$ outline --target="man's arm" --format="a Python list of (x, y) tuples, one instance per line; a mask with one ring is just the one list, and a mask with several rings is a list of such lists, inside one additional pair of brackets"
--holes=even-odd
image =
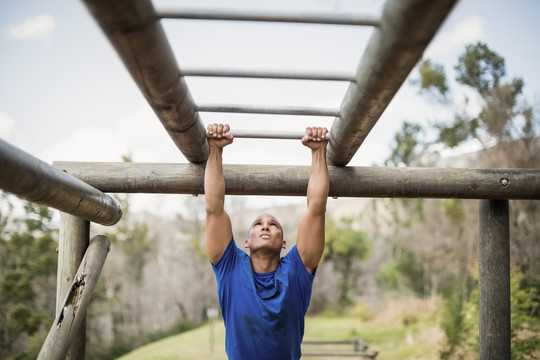
[(214, 124), (208, 126), (208, 131), (216, 137), (208, 139), (209, 149), (209, 156), (206, 165), (204, 180), (204, 185), (206, 209), (206, 250), (208, 258), (212, 264), (216, 264), (224, 253), (232, 237), (232, 228), (229, 216), (224, 209), (225, 191), (225, 183), (222, 165), (222, 156), (223, 148), (233, 142), (233, 136), (227, 132), (229, 131), (229, 125)]
[(325, 138), (327, 132), (327, 128), (306, 128), (306, 135), (302, 140), (303, 145), (311, 149), (312, 157), (311, 172), (308, 184), (307, 193), (307, 210), (300, 222), (297, 239), (297, 249), (302, 260), (307, 270), (313, 274), (321, 259), (323, 254), (325, 242), (325, 218), (326, 206), (329, 190), (329, 179), (326, 158), (326, 147), (328, 142)]

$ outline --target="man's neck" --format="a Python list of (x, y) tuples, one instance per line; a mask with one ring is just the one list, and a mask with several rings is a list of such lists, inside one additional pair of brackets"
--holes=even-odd
[(276, 270), (279, 264), (280, 254), (264, 252), (262, 251), (258, 251), (250, 253), (250, 258), (253, 271), (259, 273), (265, 273), (270, 272)]

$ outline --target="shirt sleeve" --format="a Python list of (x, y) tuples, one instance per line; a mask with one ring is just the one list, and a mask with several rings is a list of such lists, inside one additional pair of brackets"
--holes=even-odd
[(211, 264), (215, 275), (217, 280), (219, 280), (226, 276), (234, 267), (237, 262), (239, 257), (237, 253), (239, 250), (236, 245), (233, 237), (229, 243), (225, 251), (221, 257), (216, 264)]

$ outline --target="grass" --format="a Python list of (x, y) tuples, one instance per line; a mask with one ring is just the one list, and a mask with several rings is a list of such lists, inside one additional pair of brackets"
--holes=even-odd
[[(443, 334), (438, 325), (437, 309), (435, 300), (408, 299), (388, 302), (384, 308), (377, 312), (367, 310), (363, 307), (350, 309), (345, 315), (331, 315), (311, 317), (306, 318), (306, 329), (304, 339), (308, 340), (340, 340), (361, 337), (369, 346), (369, 350), (378, 351), (378, 360), (401, 359), (405, 360), (428, 359), (438, 359), (440, 346), (443, 340)], [(213, 352), (210, 343), (211, 326), (209, 324), (188, 332), (166, 338), (139, 348), (125, 355), (117, 360), (193, 360), (198, 359), (223, 360), (227, 359), (224, 348), (225, 331), (222, 322), (215, 322), (213, 326), (214, 338)]]

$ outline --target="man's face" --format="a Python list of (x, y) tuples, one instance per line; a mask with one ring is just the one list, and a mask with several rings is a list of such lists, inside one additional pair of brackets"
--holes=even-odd
[(286, 246), (285, 241), (283, 241), (283, 235), (281, 225), (272, 215), (264, 214), (255, 219), (250, 228), (248, 241), (246, 241), (246, 247), (249, 247), (251, 251), (262, 249), (272, 249), (278, 251)]

